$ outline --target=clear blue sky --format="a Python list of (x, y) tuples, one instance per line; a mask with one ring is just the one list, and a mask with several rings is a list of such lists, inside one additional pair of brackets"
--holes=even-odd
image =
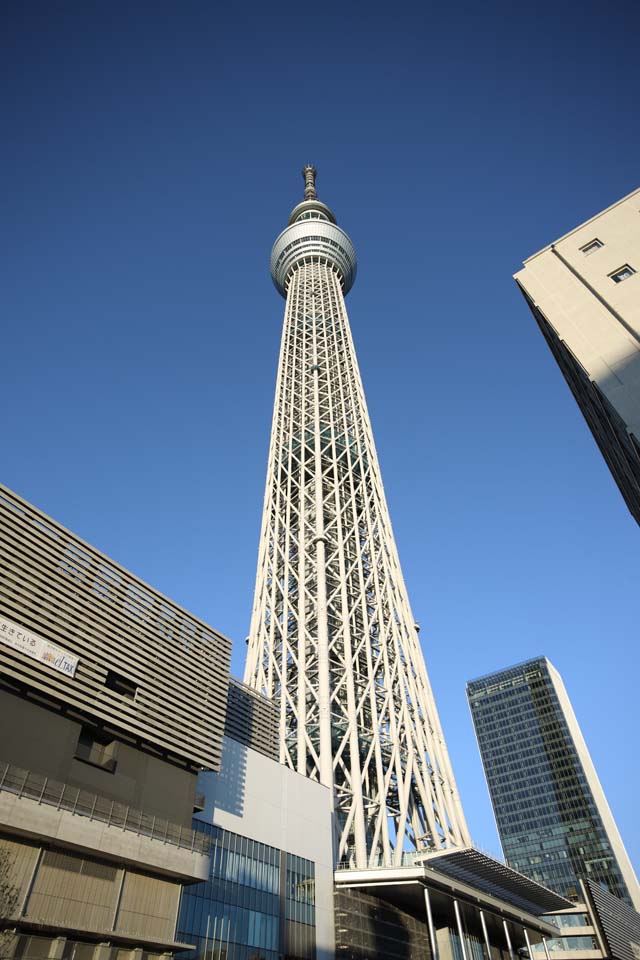
[(1, 53), (2, 149), (2, 481), (234, 640), (234, 670), (241, 674), (250, 612), (283, 305), (268, 276), (268, 252), (302, 190), (301, 164), (316, 163), (319, 191), (357, 245), (360, 274), (347, 301), (403, 567), (471, 831), (479, 845), (499, 849), (465, 696), (466, 679), (544, 652), (562, 672), (624, 839), (638, 864), (638, 531), (512, 278), (521, 260), (640, 185), (638, 3), (330, 4), (89, 3), (5, 3)]

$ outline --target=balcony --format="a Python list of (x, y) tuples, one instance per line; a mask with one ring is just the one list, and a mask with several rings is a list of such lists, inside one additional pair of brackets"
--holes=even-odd
[(0, 824), (17, 833), (41, 839), (55, 840), (64, 846), (87, 850), (105, 857), (141, 865), (169, 875), (194, 880), (205, 879), (208, 874), (210, 839), (207, 835), (129, 806), (32, 772), (8, 763), (0, 762)]

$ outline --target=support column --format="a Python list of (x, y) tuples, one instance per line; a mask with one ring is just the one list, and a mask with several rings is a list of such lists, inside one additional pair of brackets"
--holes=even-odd
[(543, 935), (542, 939), (545, 955), (546, 960), (550, 960), (550, 955), (546, 939)]
[(429, 892), (426, 886), (424, 888), (424, 896), (430, 942), (433, 960), (439, 960), (438, 952), (435, 933), (435, 929), (433, 923)]
[(514, 960), (514, 954), (513, 950), (506, 920), (503, 920), (503, 926), (510, 959), (510, 960)]
[(485, 918), (484, 912), (480, 909), (479, 912), (482, 930), (485, 948), (486, 948), (487, 960), (491, 960), (491, 950)]
[(60, 960), (63, 956), (67, 938), (63, 936), (61, 937), (57, 937), (51, 941), (48, 952), (48, 960)]
[[(318, 376), (313, 377), (314, 433), (315, 534), (316, 558), (316, 589), (317, 641), (319, 732), (320, 745), (319, 750), (320, 782), (329, 788), (333, 796), (333, 764), (331, 718), (331, 701), (326, 573), (326, 539), (324, 525), (323, 483), (322, 468), (319, 389)], [(316, 335), (314, 330), (313, 359), (314, 366), (318, 363)], [(338, 852), (337, 848), (334, 852), (334, 859)], [(304, 589), (304, 585), (300, 584), (300, 590)]]
[(111, 945), (106, 942), (102, 942), (95, 947), (93, 956), (93, 960), (109, 960), (111, 953)]
[(461, 915), (458, 901), (454, 899), (454, 908), (461, 949), (463, 960), (469, 960), (467, 953), (465, 942), (464, 931), (462, 924)]
[(39, 847), (34, 861), (29, 880), (26, 886), (25, 891), (17, 916), (22, 917), (25, 915), (27, 908), (29, 899), (35, 883), (36, 878), (42, 859), (44, 851), (44, 847)]
[(533, 960), (533, 955), (530, 942), (526, 928), (523, 927), (523, 931), (526, 944), (530, 960)]

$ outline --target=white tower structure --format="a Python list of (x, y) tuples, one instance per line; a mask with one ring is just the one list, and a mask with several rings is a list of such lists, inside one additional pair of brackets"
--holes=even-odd
[(254, 603), (244, 681), (276, 700), (280, 710), (280, 760), (288, 766), (326, 785), (333, 792), (335, 857), (354, 866), (400, 864), (404, 850), (435, 851), (470, 842), (398, 558), (344, 300), (356, 277), (356, 254), (350, 238), (337, 225), (332, 211), (316, 197), (314, 166), (304, 167), (305, 199), (294, 208), (287, 227), (275, 241), (271, 258), (271, 275), (286, 304), (275, 400)]

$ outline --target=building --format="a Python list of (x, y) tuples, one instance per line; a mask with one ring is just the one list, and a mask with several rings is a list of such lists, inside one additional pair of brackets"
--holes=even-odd
[(505, 860), (510, 866), (573, 901), (581, 899), (580, 880), (592, 881), (637, 911), (640, 904), (640, 889), (601, 786), (560, 675), (545, 657), (539, 657), (469, 682), (466, 689)]
[(116, 960), (136, 950), (148, 958), (174, 952), (191, 944), (176, 940), (176, 921), (183, 887), (208, 875), (211, 842), (192, 828), (193, 811), (198, 808), (197, 775), (203, 767), (220, 770), (227, 699), (230, 642), (3, 486), (0, 490), (0, 855), (3, 901), (0, 911), (3, 956)]
[(536, 960), (636, 960), (640, 953), (640, 915), (619, 899), (606, 892), (602, 886), (590, 880), (586, 881), (580, 880), (580, 903), (569, 909), (544, 918), (559, 928), (556, 936), (532, 947)]
[(527, 957), (539, 943), (545, 951), (545, 941), (559, 931), (540, 914), (565, 910), (570, 905), (566, 900), (471, 847), (464, 847), (426, 854), (418, 854), (403, 866), (341, 870), (336, 873), (336, 960), (497, 960), (513, 960), (517, 957)]
[(329, 790), (278, 763), (278, 716), (273, 703), (229, 676), (230, 641), (2, 486), (0, 495), (0, 958), (15, 960), (152, 960), (172, 955), (273, 959), (284, 955), (302, 960), (334, 956), (333, 867)]
[(244, 681), (280, 705), (280, 762), (322, 784), (330, 790), (334, 812), (334, 845), (337, 860), (356, 866), (400, 864), (406, 849), (427, 852), (466, 844), (469, 837), (398, 559), (344, 300), (356, 278), (356, 254), (352, 243), (315, 191), (315, 167), (306, 166), (304, 200), (295, 206), (271, 253), (271, 274), (277, 290), (286, 300), (254, 601)]
[(199, 836), (207, 838), (213, 848), (208, 879), (185, 890), (178, 927), (179, 938), (195, 946), (183, 959), (203, 957), (211, 960), (278, 960), (282, 957), (301, 960), (328, 960), (334, 956), (333, 871), (329, 793), (327, 788), (296, 773), (278, 762), (278, 714), (273, 703), (235, 680), (231, 680), (220, 771), (200, 773), (197, 789), (203, 793), (203, 809), (195, 815), (193, 825)]
[(581, 410), (633, 516), (640, 524), (640, 189), (621, 200), (526, 260), (515, 278)]

